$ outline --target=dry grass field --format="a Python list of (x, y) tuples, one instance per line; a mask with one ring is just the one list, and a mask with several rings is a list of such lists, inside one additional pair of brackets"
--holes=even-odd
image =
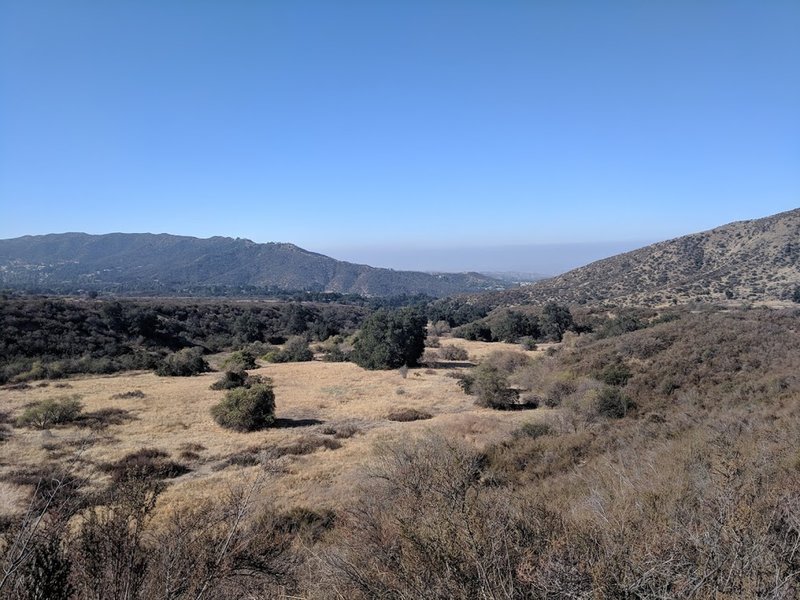
[[(411, 368), (405, 375), (400, 371), (368, 371), (350, 363), (317, 362), (270, 364), (249, 372), (273, 379), (276, 399), (276, 426), (262, 431), (241, 434), (218, 426), (208, 412), (226, 393), (209, 389), (220, 373), (209, 373), (193, 377), (160, 377), (145, 371), (109, 376), (76, 377), (61, 383), (32, 382), (29, 389), (0, 389), (0, 404), (13, 420), (32, 402), (65, 396), (78, 396), (86, 414), (111, 408), (127, 411), (128, 420), (100, 428), (61, 426), (43, 430), (16, 427), (0, 451), (0, 512), (22, 511), (32, 488), (8, 482), (19, 472), (31, 472), (49, 463), (69, 463), (74, 470), (100, 485), (110, 477), (100, 468), (142, 448), (153, 448), (166, 452), (170, 458), (191, 470), (173, 480), (159, 501), (162, 506), (218, 497), (236, 482), (255, 477), (264, 456), (274, 456), (276, 449), (305, 445), (312, 447), (322, 439), (339, 448), (321, 447), (306, 454), (288, 454), (267, 460), (274, 480), (270, 485), (270, 501), (284, 508), (309, 505), (336, 508), (349, 501), (349, 492), (359, 480), (377, 445), (433, 433), (483, 446), (503, 438), (522, 423), (540, 418), (548, 410), (501, 412), (475, 406), (473, 397), (465, 395), (451, 374), (470, 368), (463, 363), (441, 363), (435, 368)], [(471, 360), (478, 360), (495, 349), (520, 350), (518, 345), (443, 339), (444, 344), (466, 347)], [(390, 412), (408, 408), (430, 413), (431, 419), (408, 422), (389, 421)], [(140, 397), (119, 397), (138, 390)], [(545, 345), (528, 355), (534, 356), (543, 353)]]

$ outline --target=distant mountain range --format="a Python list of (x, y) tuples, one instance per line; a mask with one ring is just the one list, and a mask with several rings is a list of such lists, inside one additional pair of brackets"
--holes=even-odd
[(61, 292), (84, 290), (112, 291), (119, 293), (180, 293), (188, 290), (204, 292), (211, 295), (263, 290), (331, 292), (377, 296), (423, 293), (434, 296), (508, 288), (508, 283), (477, 273), (435, 274), (377, 268), (340, 261), (285, 243), (256, 243), (246, 239), (219, 237), (203, 239), (165, 234), (123, 234), (91, 235), (83, 233), (62, 233), (0, 240), (0, 286), (20, 289)]
[(617, 304), (653, 305), (694, 301), (750, 301), (783, 300), (791, 298), (800, 284), (800, 208), (761, 219), (737, 222), (710, 230), (651, 245), (598, 261), (552, 278), (523, 287), (485, 296), (482, 300), (501, 305), (555, 301), (570, 304), (611, 302)]

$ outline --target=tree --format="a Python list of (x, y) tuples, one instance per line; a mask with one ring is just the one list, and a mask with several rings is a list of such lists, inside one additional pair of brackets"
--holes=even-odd
[(539, 323), (537, 318), (512, 310), (508, 310), (493, 322), (491, 326), (492, 337), (501, 341), (514, 343), (521, 338), (527, 336), (538, 338), (540, 334)]
[(541, 321), (541, 329), (544, 336), (554, 341), (561, 341), (564, 332), (568, 330), (574, 329), (575, 326), (572, 314), (567, 307), (551, 302), (545, 305), (542, 312)]
[(368, 369), (393, 369), (405, 366), (415, 367), (424, 350), (426, 318), (415, 309), (406, 308), (392, 311), (381, 309), (372, 314), (364, 323), (354, 344), (352, 360), (361, 367)]

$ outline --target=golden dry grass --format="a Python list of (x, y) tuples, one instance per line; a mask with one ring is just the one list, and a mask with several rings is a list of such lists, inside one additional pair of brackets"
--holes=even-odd
[[(71, 426), (54, 428), (48, 432), (16, 428), (8, 441), (0, 445), (0, 478), (18, 469), (39, 467), (49, 461), (74, 461), (80, 473), (99, 483), (107, 478), (97, 467), (143, 447), (156, 448), (168, 452), (173, 460), (189, 465), (193, 471), (173, 481), (160, 500), (165, 504), (217, 497), (237, 481), (254, 475), (260, 467), (221, 467), (226, 457), (253, 449), (286, 445), (311, 435), (321, 436), (325, 428), (350, 423), (359, 429), (355, 436), (339, 440), (342, 448), (298, 456), (284, 456), (270, 462), (276, 473), (269, 485), (269, 495), (280, 505), (340, 506), (346, 501), (378, 444), (433, 432), (483, 445), (507, 435), (522, 422), (532, 420), (548, 411), (498, 412), (474, 406), (472, 397), (465, 396), (450, 373), (463, 367), (410, 369), (404, 378), (400, 371), (366, 371), (351, 363), (312, 363), (269, 364), (250, 372), (273, 379), (276, 398), (276, 415), (281, 426), (253, 433), (237, 433), (222, 428), (213, 421), (208, 410), (225, 394), (208, 388), (220, 375), (216, 372), (188, 378), (162, 377), (146, 372), (69, 379), (70, 389), (34, 386), (27, 390), (0, 389), (0, 406), (16, 415), (30, 402), (66, 395), (79, 394), (86, 413), (112, 407), (127, 410), (135, 419), (97, 431)], [(447, 339), (447, 343), (465, 347), (471, 358), (480, 359), (493, 350), (519, 350), (519, 346)], [(433, 419), (404, 423), (387, 420), (387, 415), (396, 408), (415, 408), (433, 414)], [(20, 490), (6, 483), (5, 495), (18, 505)], [(135, 390), (145, 393), (143, 398), (111, 398)], [(181, 458), (181, 452), (191, 448), (200, 458)], [(0, 510), (8, 511), (10, 502), (2, 503)]]

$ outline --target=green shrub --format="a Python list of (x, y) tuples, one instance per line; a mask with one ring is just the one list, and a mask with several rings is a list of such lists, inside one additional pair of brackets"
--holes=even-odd
[(238, 431), (252, 431), (269, 426), (274, 422), (275, 402), (274, 394), (270, 380), (248, 387), (238, 387), (227, 392), (225, 398), (211, 409), (212, 416), (218, 424), (224, 427)]
[(341, 344), (335, 344), (323, 355), (323, 360), (327, 362), (346, 362), (350, 360), (350, 353), (343, 350)]
[(246, 372), (242, 370), (234, 370), (232, 371), (227, 371), (215, 382), (210, 387), (211, 390), (227, 390), (245, 386), (248, 376)]
[(506, 375), (493, 365), (484, 363), (475, 368), (471, 388), (472, 393), (477, 396), (476, 405), (489, 408), (502, 409), (507, 408), (518, 400), (518, 391), (509, 388)]
[(485, 341), (489, 342), (493, 341), (493, 337), (491, 329), (484, 321), (476, 321), (456, 328), (451, 331), (452, 336), (472, 341)]
[(513, 310), (507, 310), (497, 317), (493, 318), (491, 326), (491, 333), (493, 338), (501, 341), (513, 343), (522, 337), (527, 336), (538, 338), (540, 335), (539, 320), (534, 316), (530, 316)]
[(254, 354), (248, 350), (240, 350), (233, 353), (222, 362), (222, 366), (229, 371), (239, 371), (258, 368), (257, 367)]
[(192, 348), (186, 348), (168, 355), (163, 359), (160, 365), (156, 368), (156, 373), (161, 376), (192, 376), (209, 371), (210, 367), (203, 357), (203, 353), (201, 348), (194, 347)]
[(30, 427), (44, 429), (54, 425), (66, 424), (75, 421), (80, 417), (82, 406), (79, 400), (79, 396), (65, 396), (59, 398), (42, 400), (28, 407), (17, 420), (17, 425), (23, 427)]
[(544, 436), (551, 435), (553, 434), (553, 429), (549, 424), (540, 422), (531, 422), (527, 423), (524, 423), (515, 434), (518, 437), (528, 437), (534, 439)]
[(631, 410), (635, 408), (635, 405), (618, 387), (612, 386), (601, 388), (595, 401), (595, 410), (598, 415), (603, 417), (616, 419), (625, 417)]
[(624, 386), (633, 374), (628, 367), (623, 362), (616, 362), (606, 366), (600, 371), (595, 374), (597, 379), (608, 385), (617, 386)]
[(313, 360), (313, 353), (310, 349), (307, 340), (301, 336), (295, 336), (287, 341), (282, 350), (275, 350), (266, 354), (263, 358), (268, 362), (274, 363), (297, 362), (304, 362)]

